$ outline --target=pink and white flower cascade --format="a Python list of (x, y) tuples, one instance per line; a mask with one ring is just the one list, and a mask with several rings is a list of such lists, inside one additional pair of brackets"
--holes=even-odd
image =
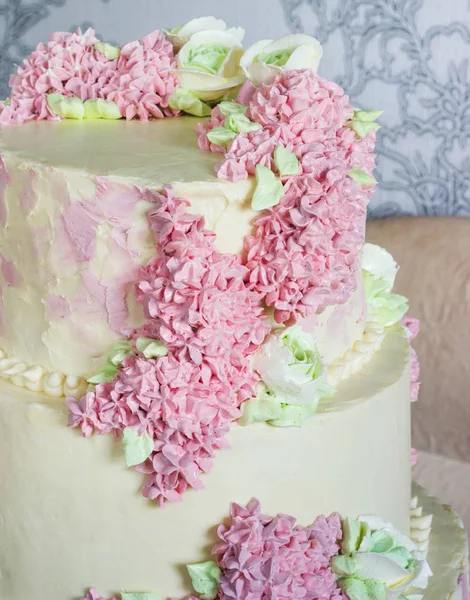
[(291, 322), (302, 316), (321, 311), (328, 305), (344, 303), (355, 289), (355, 274), (364, 240), (366, 207), (373, 188), (359, 185), (347, 174), (357, 168), (371, 175), (375, 165), (373, 151), (375, 140), (374, 131), (361, 140), (347, 124), (355, 113), (341, 87), (318, 76), (310, 70), (286, 72), (276, 78), (273, 83), (255, 88), (249, 82), (242, 87), (237, 101), (249, 107), (246, 115), (263, 126), (261, 130), (237, 135), (226, 150), (208, 141), (207, 132), (223, 124), (223, 117), (218, 107), (213, 110), (211, 120), (198, 126), (200, 149), (225, 153), (225, 158), (217, 169), (219, 178), (235, 181), (254, 175), (257, 163), (274, 169), (274, 149), (280, 144), (296, 155), (300, 164), (299, 175), (284, 179), (285, 193), (278, 205), (261, 213), (255, 220), (256, 232), (245, 240), (250, 288), (262, 293), (267, 306), (274, 307), (277, 322)]
[[(308, 527), (297, 525), (295, 518), (283, 514), (273, 517), (261, 515), (259, 502), (255, 499), (245, 507), (233, 503), (231, 511), (231, 522), (227, 525), (220, 525), (217, 532), (220, 540), (212, 549), (221, 570), (221, 576), (218, 600), (348, 600), (337, 584), (335, 576), (330, 567), (331, 558), (339, 554), (342, 535), (341, 519), (337, 512), (328, 517), (319, 517)], [(92, 588), (82, 600), (106, 600)], [(192, 595), (188, 600), (196, 600)]]
[(119, 59), (108, 60), (100, 50), (95, 50), (94, 46), (98, 41), (93, 30), (89, 28), (83, 35), (79, 28), (76, 33), (53, 33), (47, 45), (41, 42), (10, 79), (11, 95), (9, 104), (0, 104), (0, 124), (4, 125), (44, 119), (56, 120), (60, 118), (50, 110), (47, 101), (48, 93), (59, 93), (68, 98), (79, 97), (82, 101), (99, 98), (115, 102), (126, 119), (137, 117), (144, 122), (151, 117), (159, 118), (176, 114), (168, 105), (169, 98), (178, 84), (172, 70), (175, 64), (172, 46), (161, 31), (155, 31), (140, 40), (123, 45)]
[(229, 446), (224, 438), (231, 423), (240, 416), (239, 406), (254, 395), (258, 377), (249, 367), (249, 357), (262, 343), (270, 328), (263, 318), (260, 294), (247, 288), (248, 271), (240, 256), (219, 253), (214, 250), (214, 234), (204, 229), (204, 219), (186, 213), (187, 202), (174, 197), (171, 191), (160, 194), (150, 191), (147, 199), (155, 202), (155, 208), (148, 216), (156, 238), (158, 254), (146, 267), (144, 277), (138, 285), (138, 298), (144, 305), (147, 318), (145, 326), (135, 333), (134, 337), (146, 336), (164, 341), (169, 355), (158, 359), (147, 359), (139, 352), (126, 358), (114, 381), (97, 385), (95, 392), (90, 392), (79, 401), (69, 397), (70, 426), (80, 426), (86, 438), (94, 432), (101, 434), (113, 432), (119, 434), (126, 426), (151, 435), (155, 450), (146, 462), (138, 466), (137, 470), (148, 475), (142, 492), (146, 497), (158, 500), (161, 505), (166, 501), (177, 502), (188, 486), (198, 489), (204, 488), (199, 475), (211, 470), (214, 451)]

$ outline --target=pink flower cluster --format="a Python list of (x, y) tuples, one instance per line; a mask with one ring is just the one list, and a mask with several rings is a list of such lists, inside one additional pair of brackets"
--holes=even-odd
[[(338, 85), (319, 77), (310, 70), (286, 72), (275, 78), (273, 83), (254, 88), (251, 84), (244, 84), (238, 99), (248, 106), (247, 116), (263, 126), (259, 131), (238, 134), (230, 144), (218, 169), (218, 177), (235, 181), (255, 174), (256, 165), (260, 164), (274, 170), (274, 150), (278, 144), (294, 153), (299, 161), (298, 176), (284, 178), (285, 193), (278, 205), (262, 212), (254, 222), (257, 231), (244, 241), (251, 289), (261, 292), (267, 305), (273, 307), (277, 322), (293, 322), (299, 317), (322, 311), (328, 305), (344, 303), (355, 289), (355, 274), (364, 238), (366, 207), (374, 186), (360, 186), (347, 174), (357, 168), (371, 175), (374, 167), (374, 152), (375, 134), (371, 133), (361, 140), (347, 124), (354, 112), (342, 90)], [(214, 108), (211, 120), (198, 126), (200, 148), (217, 152), (226, 152), (223, 148), (210, 143), (207, 136), (209, 130), (222, 124), (224, 120), (219, 108)]]
[[(81, 600), (108, 600), (102, 596), (101, 596), (95, 588), (90, 588), (85, 596), (80, 599)], [(118, 598), (114, 597), (107, 599), (109, 600), (118, 600)]]
[(279, 515), (273, 518), (261, 515), (259, 502), (254, 500), (245, 507), (233, 504), (231, 514), (232, 518), (229, 526), (221, 525), (218, 530), (218, 535), (221, 540), (213, 549), (222, 572), (219, 600), (272, 600), (277, 599), (288, 600), (345, 599), (329, 566), (331, 558), (339, 553), (339, 541), (342, 536), (340, 515), (334, 514), (327, 518), (321, 516), (309, 527), (297, 526), (295, 518), (285, 515)]
[[(418, 399), (420, 384), (419, 379), (420, 369), (418, 356), (414, 348), (412, 346), (410, 359), (411, 371), (411, 383), (410, 394), (412, 402)], [(405, 316), (402, 321), (402, 325), (406, 328), (409, 334), (410, 340), (412, 340), (419, 334), (419, 320), (411, 317)]]
[(146, 336), (164, 341), (169, 355), (158, 359), (147, 359), (138, 353), (126, 358), (114, 381), (97, 385), (95, 392), (90, 392), (79, 401), (68, 398), (71, 426), (80, 426), (85, 437), (96, 433), (120, 432), (126, 427), (132, 427), (151, 436), (154, 441), (154, 451), (148, 460), (136, 468), (148, 476), (142, 494), (162, 504), (166, 501), (177, 502), (189, 485), (197, 490), (203, 487), (199, 474), (211, 470), (214, 451), (228, 446), (225, 438), (231, 422), (240, 416), (240, 404), (253, 396), (258, 376), (250, 369), (249, 357), (262, 343), (270, 328), (263, 318), (259, 294), (246, 288), (248, 272), (240, 256), (221, 254), (213, 249), (214, 234), (203, 229), (204, 219), (187, 214), (185, 201), (178, 199), (169, 190), (162, 194), (153, 193), (155, 209), (148, 215), (158, 244), (158, 255), (146, 267), (144, 279), (138, 284), (138, 298), (145, 307), (147, 319), (144, 327), (135, 333), (135, 337)]
[(83, 101), (98, 98), (114, 101), (118, 106), (122, 115), (128, 119), (137, 117), (146, 122), (150, 116), (158, 118), (175, 113), (168, 107), (168, 101), (178, 82), (172, 72), (174, 64), (173, 48), (161, 31), (155, 31), (139, 41), (129, 43), (122, 47), (119, 59), (108, 60), (100, 50), (95, 50), (94, 46), (98, 41), (93, 30), (89, 28), (83, 35), (79, 29), (76, 33), (54, 33), (47, 45), (41, 42), (10, 79), (11, 94), (8, 104), (0, 104), (0, 124), (22, 123), (26, 121), (48, 119), (56, 120), (60, 118), (51, 111), (47, 103), (47, 94), (59, 93), (67, 97), (78, 97)]

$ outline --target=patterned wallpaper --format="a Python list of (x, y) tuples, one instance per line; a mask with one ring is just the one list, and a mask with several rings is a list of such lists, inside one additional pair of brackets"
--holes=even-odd
[(0, 0), (0, 98), (8, 94), (8, 77), (15, 63), (19, 62), (38, 41), (46, 39), (52, 30), (66, 30), (93, 25), (99, 34), (109, 41), (117, 43), (140, 37), (152, 29), (174, 25), (193, 17), (211, 13), (246, 29), (248, 45), (257, 39), (284, 35), (289, 32), (305, 32), (315, 35), (324, 45), (324, 55), (319, 73), (344, 85), (355, 106), (384, 109), (378, 144), (378, 168), (376, 173), (380, 186), (371, 204), (370, 215), (375, 218), (400, 214), (423, 215), (470, 215), (470, 0), (315, 0), (142, 0)]

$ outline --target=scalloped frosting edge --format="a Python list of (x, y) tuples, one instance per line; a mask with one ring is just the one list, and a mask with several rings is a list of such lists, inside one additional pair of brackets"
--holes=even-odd
[(0, 350), (0, 377), (9, 381), (16, 386), (26, 388), (34, 392), (42, 392), (49, 396), (59, 398), (65, 396), (79, 397), (85, 393), (89, 386), (88, 382), (82, 377), (65, 374), (58, 371), (51, 371), (39, 365), (32, 365), (24, 362), (13, 356), (9, 356), (2, 350)]

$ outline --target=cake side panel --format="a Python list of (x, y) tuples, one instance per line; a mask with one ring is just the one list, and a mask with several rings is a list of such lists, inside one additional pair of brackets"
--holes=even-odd
[[(125, 468), (121, 444), (109, 436), (95, 436), (87, 441), (66, 428), (66, 411), (61, 402), (5, 384), (1, 384), (0, 427), (5, 433), (0, 441), (0, 468), (4, 476), (0, 501), (0, 564), (3, 576), (0, 580), (0, 596), (12, 600), (69, 600), (93, 584), (105, 595), (122, 589), (155, 591), (162, 595), (183, 596), (192, 591), (183, 565), (210, 559), (209, 551), (215, 540), (214, 526), (226, 519), (231, 502), (245, 503), (256, 496), (266, 512), (295, 514), (301, 524), (309, 524), (319, 515), (339, 511), (341, 515), (378, 514), (405, 532), (409, 530), (410, 471), (409, 412), (409, 377), (407, 341), (398, 333), (394, 342), (384, 346), (378, 354), (388, 353), (378, 365), (388, 364), (388, 375), (379, 374), (372, 380), (356, 375), (351, 381), (354, 394), (341, 393), (334, 412), (319, 414), (302, 428), (272, 429), (267, 426), (235, 427), (228, 437), (233, 449), (220, 452), (212, 472), (204, 477), (205, 491), (188, 491), (182, 504), (171, 504), (161, 509), (140, 496), (141, 475)], [(398, 377), (383, 388), (391, 372)]]
[(151, 205), (136, 187), (76, 172), (68, 172), (36, 164), (24, 163), (7, 153), (4, 158), (10, 181), (4, 188), (5, 226), (0, 233), (1, 260), (2, 322), (0, 333), (0, 347), (7, 355), (30, 365), (37, 365), (51, 372), (86, 377), (96, 371), (110, 345), (142, 320), (142, 315), (128, 296), (141, 268), (155, 251), (146, 215)]
[[(143, 322), (143, 314), (133, 295), (134, 284), (140, 279), (142, 268), (156, 253), (156, 244), (146, 216), (153, 206), (151, 200), (155, 192), (116, 178), (101, 177), (75, 169), (57, 168), (37, 162), (29, 162), (11, 152), (5, 152), (1, 180), (1, 217), (6, 225), (0, 233), (0, 293), (2, 320), (0, 330), (0, 349), (9, 360), (2, 372), (3, 376), (35, 391), (43, 391), (58, 396), (73, 392), (77, 382), (65, 382), (66, 377), (87, 379), (101, 367), (111, 345)], [(243, 240), (253, 229), (252, 222), (257, 213), (250, 206), (253, 190), (253, 179), (238, 182), (197, 182), (173, 184), (175, 193), (189, 202), (188, 212), (204, 215), (206, 227), (216, 234), (215, 245), (219, 250), (235, 254), (243, 251)], [(302, 328), (313, 333), (327, 365), (343, 356), (363, 334), (366, 313), (361, 274), (359, 268), (356, 275), (357, 289), (344, 305), (329, 306), (320, 314), (301, 320)]]

